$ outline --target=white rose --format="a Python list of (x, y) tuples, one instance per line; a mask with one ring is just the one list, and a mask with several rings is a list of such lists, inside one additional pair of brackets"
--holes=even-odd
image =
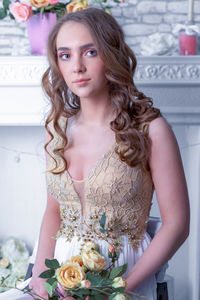
[(117, 277), (113, 280), (112, 287), (117, 288), (122, 287), (126, 287), (127, 285), (127, 284), (126, 280), (121, 277)]

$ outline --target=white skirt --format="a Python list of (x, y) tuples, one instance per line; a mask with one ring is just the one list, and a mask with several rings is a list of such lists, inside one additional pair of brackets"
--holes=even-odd
[[(120, 254), (119, 258), (116, 265), (122, 265), (128, 262), (128, 267), (126, 273), (122, 276), (125, 277), (128, 272), (129, 272), (148, 246), (151, 240), (148, 234), (149, 233), (145, 233), (144, 238), (137, 252), (133, 250), (132, 246), (128, 242), (128, 238), (125, 236), (123, 236), (123, 243), (124, 245), (123, 250)], [(69, 259), (73, 256), (80, 254), (80, 248), (82, 241), (78, 241), (77, 237), (74, 237), (71, 242), (66, 242), (66, 238), (60, 237), (57, 241), (55, 251), (55, 258), (61, 263), (62, 263)], [(145, 296), (147, 298), (140, 298), (133, 296), (132, 297), (133, 300), (145, 299), (146, 300), (156, 300), (156, 280), (154, 275), (147, 280), (137, 290), (133, 291), (141, 296)], [(29, 300), (33, 299), (32, 296), (23, 293), (19, 291), (13, 289), (11, 290), (0, 294), (0, 300)], [(108, 265), (108, 243), (103, 240), (94, 241), (99, 245), (99, 252), (105, 257)], [(27, 286), (30, 279), (17, 286), (20, 288)]]

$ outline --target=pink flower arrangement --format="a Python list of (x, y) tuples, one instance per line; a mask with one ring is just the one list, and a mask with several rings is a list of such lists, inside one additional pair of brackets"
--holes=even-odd
[(9, 8), (11, 14), (12, 14), (17, 22), (22, 22), (26, 21), (31, 17), (32, 13), (32, 7), (31, 5), (27, 3), (14, 2), (9, 5)]
[[(10, 15), (11, 19), (16, 19), (16, 22), (25, 22), (33, 15), (40, 13), (40, 14), (47, 13), (55, 13), (58, 18), (62, 16), (66, 13), (74, 12), (78, 10), (86, 9), (90, 6), (87, 0), (79, 0), (71, 1), (65, 0), (61, 2), (58, 0), (5, 0), (1, 2), (3, 2), (3, 6), (0, 10), (0, 19), (6, 18), (5, 17)], [(107, 6), (107, 0), (98, 0), (100, 7), (107, 12), (110, 13), (111, 6)], [(112, 0), (118, 3), (124, 2), (124, 0)], [(91, 0), (96, 4), (97, 0)]]

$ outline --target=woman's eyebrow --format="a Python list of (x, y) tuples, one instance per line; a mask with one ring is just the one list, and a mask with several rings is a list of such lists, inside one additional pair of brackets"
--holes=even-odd
[[(92, 43), (87, 43), (89, 44), (85, 44), (79, 47), (80, 50), (82, 50), (86, 49), (90, 47), (93, 47), (96, 46)], [(67, 47), (60, 47), (56, 50), (59, 51), (71, 50), (71, 48)]]

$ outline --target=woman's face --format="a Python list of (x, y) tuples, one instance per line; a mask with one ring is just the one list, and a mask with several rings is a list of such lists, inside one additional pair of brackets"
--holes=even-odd
[(72, 92), (81, 98), (89, 98), (94, 97), (99, 95), (106, 89), (108, 89), (107, 81), (105, 77), (105, 67), (103, 62), (99, 56), (98, 52), (90, 33), (85, 25), (76, 22), (70, 21), (63, 25), (58, 33), (57, 38), (56, 44), (57, 48), (58, 64), (60, 70), (67, 85)]

